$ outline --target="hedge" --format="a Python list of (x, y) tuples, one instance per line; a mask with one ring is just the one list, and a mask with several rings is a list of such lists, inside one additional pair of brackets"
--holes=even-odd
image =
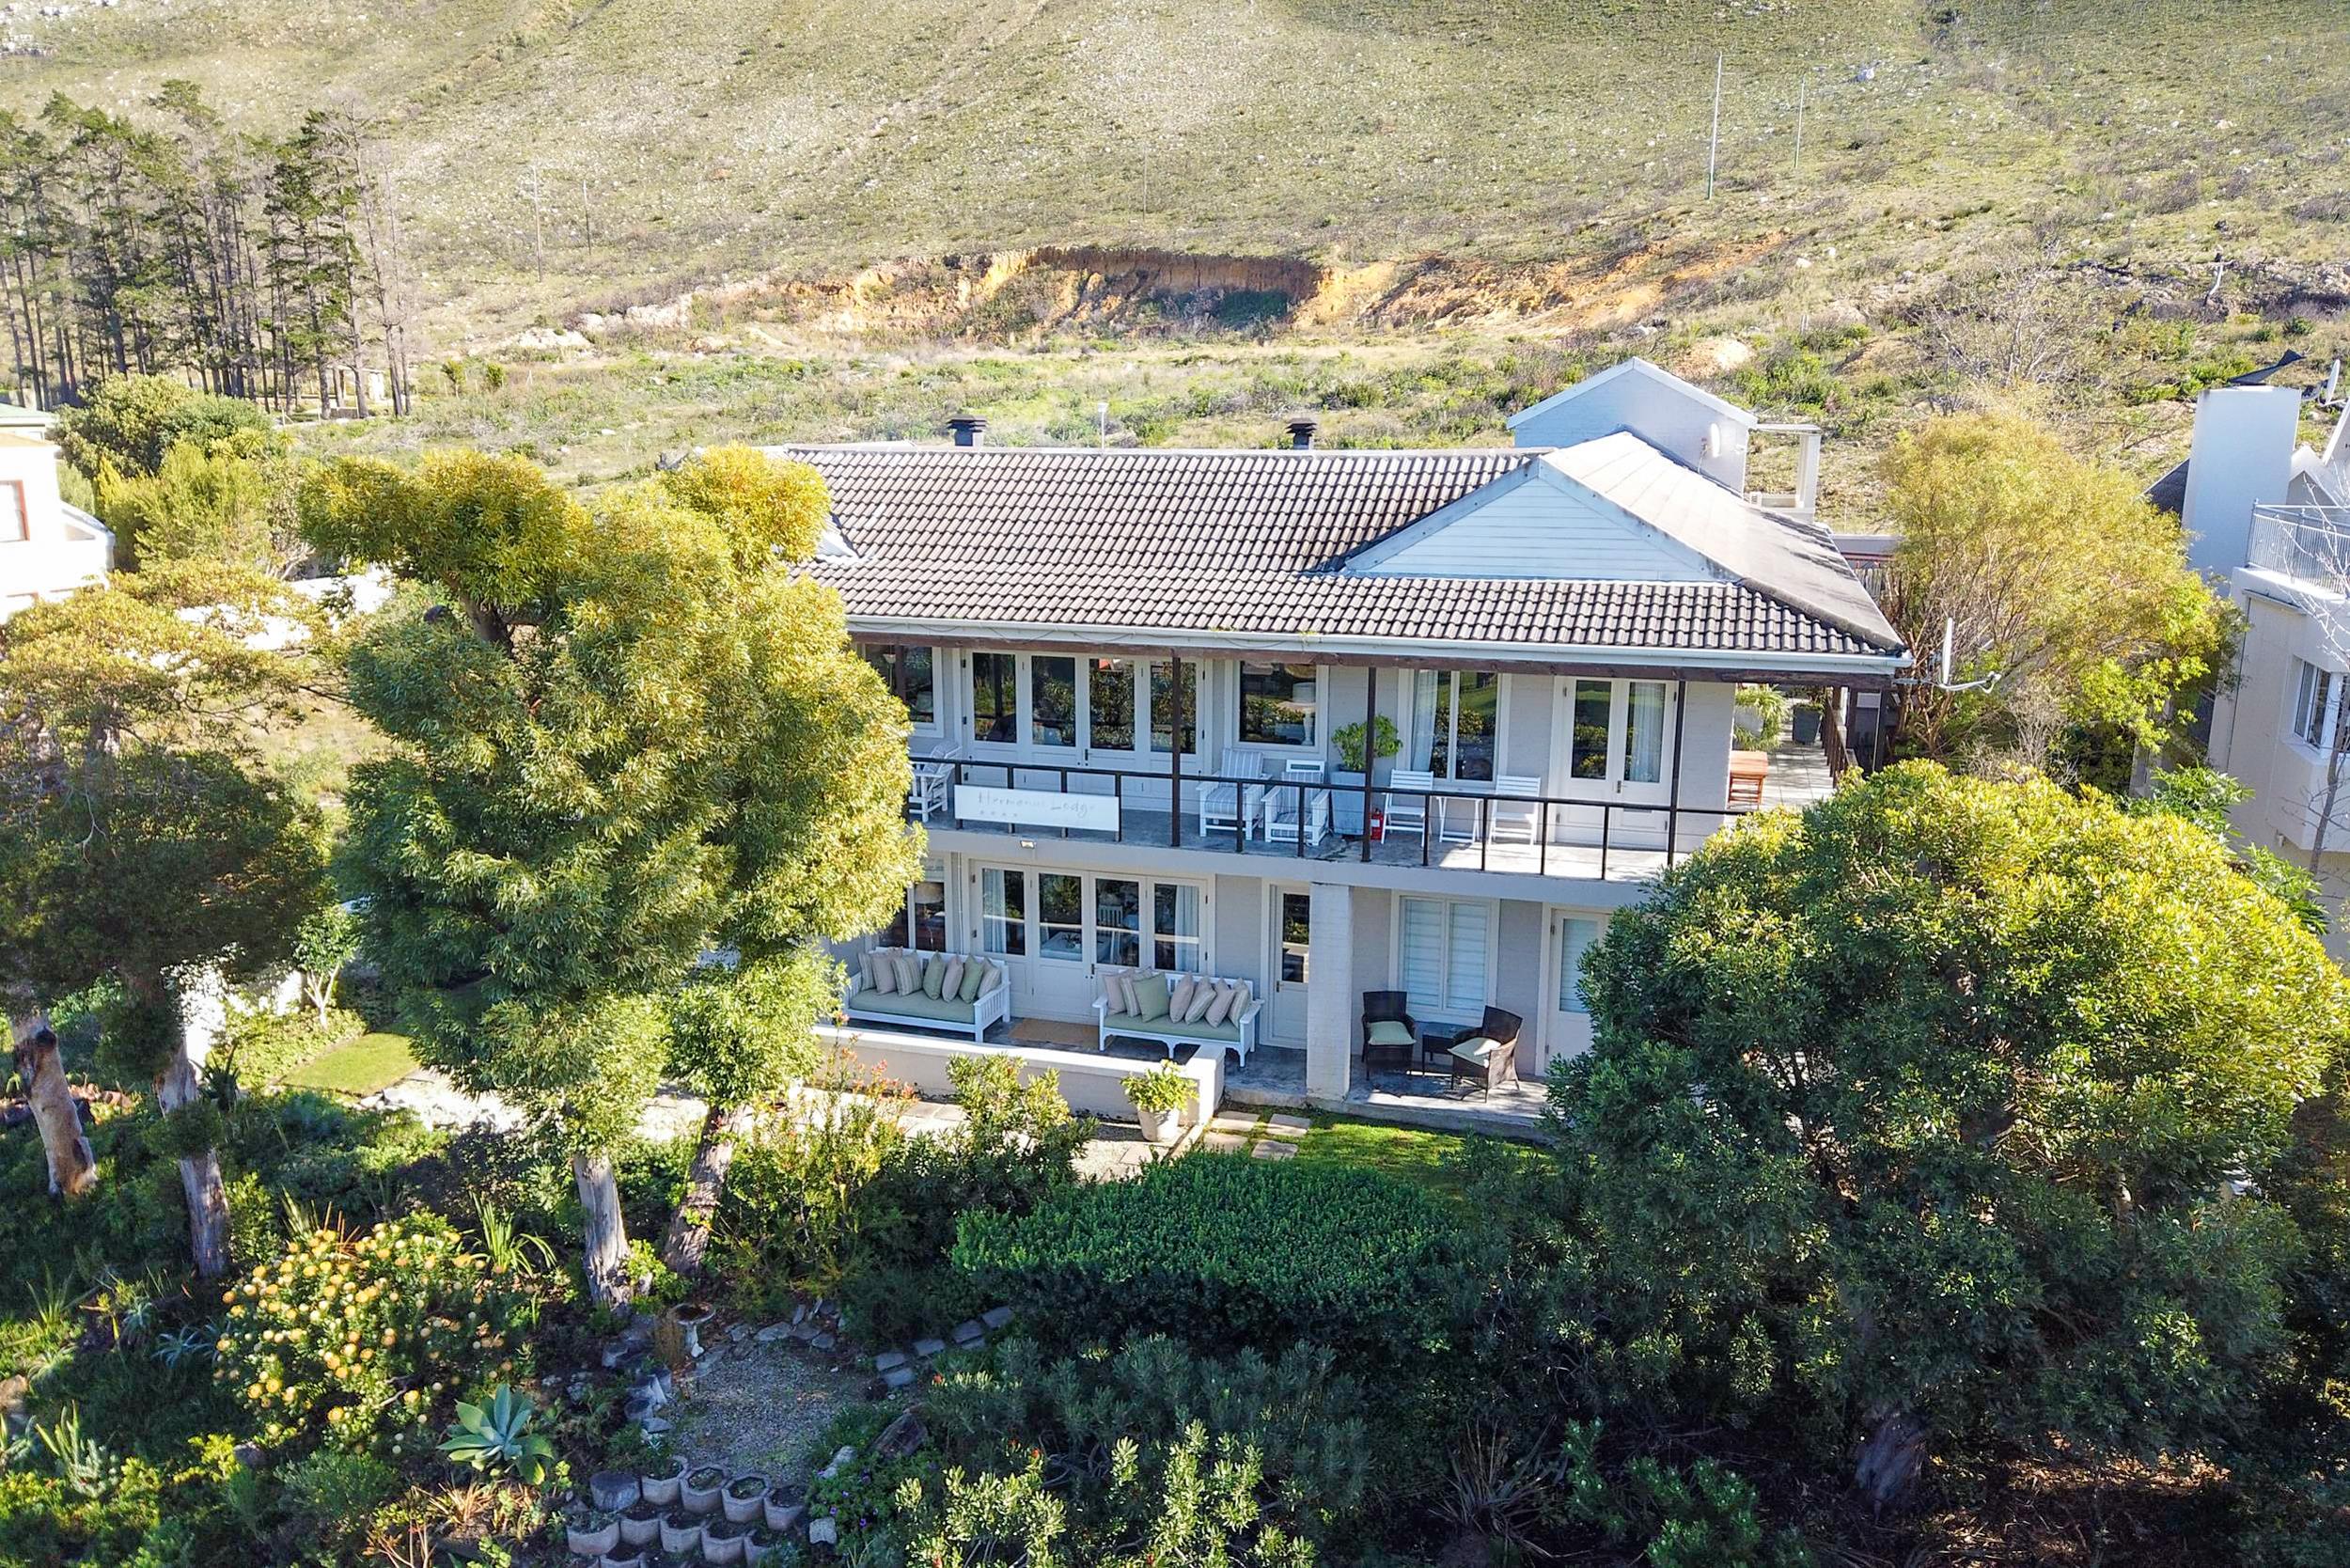
[(1361, 1350), (1440, 1348), (1474, 1296), (1461, 1231), (1469, 1216), (1421, 1187), (1373, 1172), (1197, 1152), (1149, 1168), (1135, 1181), (1076, 1184), (1023, 1217), (979, 1211), (962, 1216), (952, 1260), (990, 1294), (1015, 1307), (1049, 1342), (1116, 1341), (1154, 1331), (1221, 1352), (1245, 1343), (1277, 1350), (1300, 1340)]

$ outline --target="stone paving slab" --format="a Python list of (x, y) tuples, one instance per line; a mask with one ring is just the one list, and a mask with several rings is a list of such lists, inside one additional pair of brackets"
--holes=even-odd
[(1292, 1114), (1282, 1113), (1271, 1116), (1268, 1120), (1268, 1128), (1273, 1135), (1286, 1137), (1300, 1137), (1311, 1130), (1313, 1124), (1309, 1119)]
[(1284, 1160), (1293, 1158), (1297, 1152), (1295, 1145), (1267, 1139), (1257, 1144), (1253, 1150), (1253, 1156), (1260, 1159)]
[(1246, 1137), (1230, 1133), (1210, 1132), (1201, 1140), (1204, 1147), (1214, 1151), (1230, 1152), (1242, 1151), (1248, 1147), (1249, 1141)]
[(1260, 1119), (1259, 1113), (1247, 1112), (1220, 1111), (1210, 1122), (1211, 1131), (1229, 1133), (1251, 1133), (1257, 1128)]

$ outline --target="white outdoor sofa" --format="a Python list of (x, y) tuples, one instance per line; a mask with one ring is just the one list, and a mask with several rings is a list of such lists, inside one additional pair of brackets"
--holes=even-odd
[[(1154, 1041), (1165, 1044), (1171, 1058), (1179, 1043), (1236, 1053), (1243, 1064), (1257, 1044), (1258, 1016), (1262, 1005), (1250, 982), (1140, 968), (1104, 968), (1100, 971), (1094, 1006), (1099, 1023), (1098, 1049), (1105, 1049), (1108, 1039), (1115, 1036)], [(1177, 1017), (1170, 1011), (1154, 1019), (1128, 1007), (1120, 988), (1123, 983), (1150, 986), (1155, 981), (1167, 985), (1170, 999), (1179, 981), (1229, 988), (1234, 994), (1221, 1021), (1211, 1022), (1206, 1014), (1216, 1011), (1212, 1000), (1198, 1018)]]
[[(878, 948), (858, 956), (840, 1009), (847, 1018), (967, 1032), (975, 1043), (981, 1043), (990, 1025), (1010, 1020), (1009, 975), (1000, 962), (970, 955)], [(953, 996), (947, 995), (944, 983), (947, 972), (959, 962), (967, 976), (971, 965), (979, 966), (979, 980), (960, 982)], [(887, 990), (883, 989), (879, 966), (885, 963), (894, 966)], [(911, 990), (902, 985), (901, 973), (911, 965), (914, 980)], [(933, 969), (939, 983), (931, 984)]]

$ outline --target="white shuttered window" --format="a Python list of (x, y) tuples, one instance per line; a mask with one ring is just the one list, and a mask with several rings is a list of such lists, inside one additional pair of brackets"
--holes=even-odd
[(1415, 1016), (1471, 1019), (1480, 1014), (1488, 994), (1492, 905), (1481, 902), (1407, 898), (1401, 901), (1400, 979)]

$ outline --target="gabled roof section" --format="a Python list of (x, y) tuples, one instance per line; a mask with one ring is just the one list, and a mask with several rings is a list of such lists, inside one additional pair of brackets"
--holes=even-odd
[(1651, 380), (1726, 418), (1750, 429), (1760, 423), (1755, 415), (1668, 372), (1643, 358), (1635, 355), (1581, 381), (1510, 416), (1505, 423), (1512, 430), (1562, 405), (1598, 391), (1622, 377), (1639, 377)]
[(1758, 659), (1780, 668), (1805, 657), (1899, 663), (1898, 640), (1856, 632), (1736, 579), (1685, 542), (1640, 523), (1657, 548), (1692, 563), (1684, 580), (1662, 581), (1559, 567), (1555, 574), (1368, 573), (1348, 569), (1349, 557), (1440, 515), (1470, 516), (1523, 494), (1559, 494), (1574, 485), (1541, 448), (1473, 448), (1432, 451), (1131, 450), (866, 446), (773, 447), (772, 456), (812, 464), (829, 486), (832, 535), (806, 571), (842, 593), (853, 629), (865, 635), (964, 636), (989, 640), (1311, 650), (1342, 641), (1363, 652), (1389, 643), (1478, 647), (1498, 660), (1584, 660), (1617, 651), (1662, 663), (1674, 653)]

